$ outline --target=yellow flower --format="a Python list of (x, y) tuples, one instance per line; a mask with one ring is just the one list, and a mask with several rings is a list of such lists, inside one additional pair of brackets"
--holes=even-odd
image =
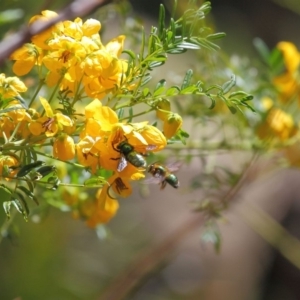
[(274, 136), (278, 138), (283, 141), (284, 141), (292, 137), (297, 133), (298, 129), (294, 122), (292, 117), (288, 114), (280, 109), (276, 108), (272, 108), (269, 112), (264, 123), (259, 126), (257, 130), (257, 133), (260, 138), (266, 138)]
[(102, 98), (120, 84), (122, 77), (125, 81), (125, 73), (128, 67), (127, 62), (118, 58), (122, 52), (125, 36), (119, 36), (108, 43), (105, 47), (103, 46), (89, 54), (83, 64), (82, 63), (84, 73), (88, 76), (83, 77), (83, 83), (85, 87), (85, 91), (89, 97), (102, 99)]
[(86, 136), (80, 140), (76, 145), (77, 155), (78, 160), (80, 164), (86, 167), (90, 167), (92, 173), (95, 173), (100, 164), (99, 159), (99, 157), (97, 153), (94, 149), (94, 145), (96, 140), (89, 136)]
[(1, 73), (0, 76), (0, 97), (2, 94), (2, 99), (12, 98), (16, 96), (19, 96), (21, 92), (22, 93), (27, 91), (27, 88), (23, 82), (17, 77), (8, 77), (6, 78), (5, 74)]
[(58, 112), (54, 114), (50, 105), (46, 99), (42, 97), (40, 97), (41, 104), (42, 104), (45, 110), (46, 114), (46, 116), (41, 117), (34, 121), (29, 124), (29, 128), (30, 132), (34, 135), (39, 135), (43, 133), (48, 137), (55, 136), (59, 131), (63, 131), (64, 127), (64, 126), (69, 127), (73, 127), (73, 122), (68, 116), (64, 115), (60, 112)]
[[(64, 27), (62, 22), (59, 22), (54, 25), (46, 30), (32, 37), (31, 40), (34, 44), (42, 49), (47, 50), (49, 50), (48, 42), (55, 37), (63, 34)], [(56, 13), (52, 11), (46, 10), (41, 12), (41, 15), (37, 15), (31, 18), (29, 22), (29, 24), (33, 25), (33, 23), (38, 22), (45, 22), (53, 18), (57, 17), (57, 13)]]
[(181, 116), (176, 113), (169, 113), (167, 118), (164, 122), (163, 127), (163, 132), (166, 137), (168, 139), (174, 136), (181, 127), (183, 122)]
[(16, 168), (10, 168), (13, 167), (17, 167), (19, 166), (19, 162), (16, 157), (8, 155), (4, 155), (0, 156), (0, 175), (2, 178), (0, 178), (0, 180), (4, 177), (4, 178), (7, 176), (13, 177), (18, 171), (18, 169)]
[(276, 76), (273, 80), (274, 85), (276, 86), (280, 94), (280, 101), (286, 102), (292, 99), (296, 96), (300, 101), (300, 94), (299, 79), (298, 81), (299, 74), (298, 70), (300, 62), (300, 54), (294, 44), (287, 42), (281, 42), (276, 46), (282, 53), (285, 65), (286, 70), (282, 75)]
[(160, 100), (157, 104), (156, 117), (161, 120), (164, 121), (166, 120), (171, 109), (170, 101), (168, 99), (162, 98), (164, 99), (160, 99)]
[(53, 155), (54, 157), (64, 161), (71, 160), (75, 157), (75, 146), (73, 138), (66, 134), (61, 134), (61, 135), (57, 137), (54, 141), (53, 146)]
[(279, 42), (277, 45), (277, 47), (282, 53), (285, 64), (287, 74), (288, 73), (293, 73), (298, 70), (298, 69), (300, 62), (300, 55), (297, 48), (293, 43), (287, 42)]
[(82, 216), (86, 219), (86, 223), (89, 227), (93, 228), (100, 224), (107, 223), (113, 217), (114, 217), (119, 207), (119, 202), (115, 199), (110, 197), (107, 190), (109, 186), (105, 186), (104, 188), (98, 190), (95, 200), (82, 202), (81, 206), (80, 206), (79, 210)]
[(41, 65), (41, 58), (42, 50), (32, 44), (26, 43), (28, 44), (25, 44), (20, 48), (15, 51), (10, 57), (11, 60), (15, 60), (16, 61), (13, 66), (13, 71), (16, 75), (21, 76), (22, 76), (30, 72), (30, 71), (34, 66), (35, 65)]

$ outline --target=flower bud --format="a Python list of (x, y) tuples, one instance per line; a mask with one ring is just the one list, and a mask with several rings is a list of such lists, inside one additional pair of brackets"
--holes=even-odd
[(166, 138), (168, 138), (168, 139), (174, 136), (181, 127), (182, 125), (182, 120), (181, 116), (176, 113), (169, 113), (167, 118), (164, 122), (163, 128), (163, 132)]

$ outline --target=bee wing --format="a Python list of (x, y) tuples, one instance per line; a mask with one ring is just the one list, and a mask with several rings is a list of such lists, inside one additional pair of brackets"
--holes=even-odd
[(152, 178), (148, 178), (143, 181), (145, 184), (160, 184), (162, 182), (162, 178), (160, 177), (150, 177)]
[(127, 165), (127, 161), (124, 156), (121, 156), (119, 162), (117, 169), (118, 173), (119, 172), (123, 171), (126, 167)]
[(151, 151), (157, 148), (157, 146), (155, 145), (149, 144), (151, 145), (147, 145), (146, 149), (147, 151)]
[(171, 163), (166, 166), (167, 168), (170, 172), (174, 172), (179, 171), (177, 170), (181, 167), (182, 163), (178, 162), (174, 162), (172, 163)]

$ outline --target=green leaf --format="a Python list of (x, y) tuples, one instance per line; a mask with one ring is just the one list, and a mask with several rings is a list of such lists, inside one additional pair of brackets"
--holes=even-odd
[(51, 176), (53, 177), (49, 177), (47, 181), (47, 183), (48, 183), (52, 186), (46, 188), (56, 191), (59, 186), (61, 182), (57, 176)]
[(29, 191), (26, 187), (18, 185), (17, 188), (21, 190), (21, 191), (25, 193), (25, 195), (35, 202), (38, 206), (39, 204), (39, 203), (37, 199), (31, 191)]
[(159, 37), (162, 37), (163, 35), (163, 33), (165, 29), (165, 9), (163, 4), (160, 4), (159, 14), (158, 23), (159, 23), (158, 26), (158, 33)]
[(141, 48), (139, 58), (140, 63), (142, 60), (143, 62), (144, 57), (145, 45), (145, 31), (143, 25), (141, 28), (142, 35), (141, 44)]
[(23, 177), (29, 173), (29, 172), (35, 168), (40, 166), (44, 164), (46, 164), (42, 161), (38, 161), (40, 160), (36, 161), (32, 163), (27, 164), (21, 168), (19, 172), (17, 173), (17, 177)]
[(166, 91), (166, 96), (171, 96), (178, 95), (180, 92), (180, 88), (177, 86), (173, 86)]
[(176, 45), (176, 47), (184, 48), (185, 49), (189, 49), (196, 50), (200, 49), (200, 46), (196, 44), (192, 43), (184, 42), (181, 43)]
[(178, 47), (174, 48), (168, 49), (167, 48), (166, 53), (173, 54), (179, 54), (183, 53), (187, 51), (187, 49), (181, 48), (176, 48)]
[(45, 166), (44, 166), (38, 169), (37, 168), (37, 173), (41, 175), (41, 177), (39, 176), (38, 175), (39, 179), (40, 179), (48, 175), (56, 170), (56, 167), (52, 165), (49, 166), (49, 165)]
[(121, 52), (127, 54), (132, 58), (130, 59), (134, 60), (136, 59), (136, 56), (134, 52), (130, 50), (126, 49)]
[(11, 206), (12, 202), (10, 201), (7, 201), (3, 202), (3, 207), (6, 215), (8, 219), (10, 218), (10, 214)]
[(237, 110), (235, 107), (227, 105), (231, 113), (234, 114), (238, 111)]
[(131, 107), (133, 106), (129, 107), (129, 115), (128, 122), (131, 123), (133, 118), (133, 107)]
[(268, 47), (264, 41), (262, 39), (258, 38), (254, 38), (253, 42), (254, 46), (262, 58), (264, 62), (269, 64), (270, 51)]
[(229, 99), (233, 97), (240, 96), (248, 96), (248, 94), (246, 92), (242, 91), (235, 91), (237, 92), (232, 92), (228, 97)]
[(143, 86), (149, 82), (152, 78), (149, 74), (148, 76), (146, 76), (144, 77), (142, 82), (141, 85), (142, 86)]
[(153, 70), (155, 68), (160, 66), (164, 64), (164, 62), (156, 61), (151, 63), (150, 63), (148, 67), (149, 70)]
[(191, 79), (192, 79), (193, 74), (193, 70), (189, 69), (189, 71), (188, 69), (183, 80), (182, 87), (181, 85), (181, 90), (185, 89), (185, 88), (189, 87)]
[(0, 185), (0, 200), (3, 201), (8, 201), (10, 200), (12, 195), (12, 191), (4, 185), (2, 185), (4, 184)]
[(222, 94), (225, 94), (229, 92), (231, 88), (235, 86), (236, 82), (236, 80), (235, 75), (232, 75), (231, 78), (232, 79), (226, 82), (222, 85)]
[(123, 117), (124, 113), (124, 108), (119, 108), (121, 109), (117, 109), (116, 112), (118, 116), (118, 119), (121, 119)]
[(25, 220), (27, 221), (28, 219), (29, 210), (25, 200), (21, 198), (23, 197), (22, 196), (20, 197), (19, 193), (18, 196), (20, 199), (15, 198), (15, 199), (11, 201), (13, 205), (14, 205), (18, 212), (22, 214)]
[(153, 94), (154, 97), (159, 95), (165, 90), (166, 80), (163, 79), (159, 81), (156, 86)]
[(143, 89), (142, 93), (144, 97), (147, 97), (150, 93), (150, 89), (147, 87)]
[(284, 72), (285, 70), (285, 64), (282, 52), (278, 49), (277, 48), (273, 49), (269, 57), (268, 62), (272, 72), (274, 75), (278, 75)]
[(84, 185), (90, 187), (98, 186), (102, 186), (106, 184), (107, 184), (107, 182), (104, 177), (93, 177), (84, 181)]
[(191, 41), (197, 44), (202, 47), (207, 49), (213, 51), (219, 50), (220, 48), (219, 46), (203, 38), (191, 38)]
[(222, 38), (223, 38), (227, 35), (225, 34), (227, 33), (222, 32), (211, 34), (207, 36), (206, 35), (206, 39), (211, 40), (216, 40)]

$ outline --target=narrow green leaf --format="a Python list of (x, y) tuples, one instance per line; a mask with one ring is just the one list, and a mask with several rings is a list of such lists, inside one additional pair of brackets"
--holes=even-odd
[(172, 9), (172, 14), (171, 12), (172, 19), (175, 19), (175, 16), (177, 8), (177, 0), (174, 0), (174, 3)]
[(226, 33), (222, 32), (218, 32), (220, 33), (216, 33), (208, 35), (206, 37), (207, 40), (215, 40), (220, 39), (226, 37)]
[(152, 78), (149, 74), (148, 76), (146, 76), (144, 77), (142, 82), (141, 85), (142, 86), (143, 86), (149, 82)]
[(200, 49), (200, 46), (196, 44), (192, 43), (184, 42), (181, 43), (176, 45), (176, 47), (184, 48), (185, 49), (189, 49), (196, 50)]
[(227, 105), (229, 106), (227, 106), (232, 114), (236, 114), (237, 110), (235, 107), (231, 106)]
[[(27, 219), (29, 212), (29, 210), (27, 205), (26, 202), (15, 198), (15, 199), (11, 201), (12, 203), (15, 207), (19, 213), (21, 213), (26, 221), (29, 219)], [(24, 202), (25, 202), (25, 206), (24, 207)], [(21, 197), (20, 199), (22, 199)]]
[(133, 106), (129, 107), (129, 115), (128, 122), (131, 123), (133, 118), (133, 107), (131, 107)]
[(84, 181), (84, 185), (87, 186), (91, 187), (94, 186), (102, 186), (106, 184), (107, 182), (104, 177), (93, 177), (91, 178), (90, 178)]
[(163, 4), (160, 4), (159, 14), (158, 27), (158, 33), (159, 37), (161, 37), (162, 38), (164, 30), (165, 30), (165, 9)]
[(182, 90), (186, 88), (190, 85), (190, 82), (192, 78), (193, 74), (193, 70), (189, 69), (186, 73), (182, 84), (181, 89)]
[(166, 80), (165, 79), (161, 79), (157, 84), (154, 90), (155, 91), (158, 89), (162, 88), (160, 87), (165, 87), (166, 83)]
[(8, 201), (10, 200), (12, 195), (12, 191), (4, 185), (0, 185), (0, 200), (3, 201)]
[(31, 170), (44, 164), (44, 163), (45, 162), (37, 160), (39, 161), (36, 161), (32, 163), (27, 164), (21, 168), (19, 172), (17, 173), (17, 177), (22, 177), (28, 174)]
[(187, 49), (181, 48), (176, 48), (178, 47), (174, 48), (168, 49), (167, 48), (166, 53), (171, 54), (179, 54), (183, 53), (187, 51)]
[(121, 119), (123, 117), (124, 113), (124, 108), (121, 108), (116, 111), (116, 112), (118, 116), (118, 119)]
[(27, 189), (26, 187), (19, 185), (18, 184), (17, 189), (18, 189), (25, 193), (25, 196), (26, 194), (29, 198), (33, 198), (34, 194)]
[(127, 54), (133, 59), (131, 60), (134, 60), (136, 59), (136, 56), (134, 52), (130, 50), (126, 49), (121, 52)]
[(168, 36), (168, 40), (173, 43), (175, 42), (176, 32), (176, 26), (175, 22), (173, 18), (172, 17), (170, 21), (170, 25), (171, 31), (167, 34), (169, 34)]
[(224, 94), (228, 93), (231, 89), (231, 88), (235, 86), (236, 82), (236, 78), (235, 75), (232, 75), (230, 80), (226, 82), (222, 85), (222, 94)]
[(166, 62), (162, 61), (156, 61), (149, 63), (148, 68), (150, 70), (151, 70), (164, 64)]
[(254, 46), (265, 63), (269, 63), (270, 51), (268, 47), (264, 41), (262, 39), (258, 38), (254, 38), (253, 42)]
[(10, 201), (7, 201), (3, 202), (3, 207), (6, 215), (8, 219), (10, 218), (10, 214), (11, 206), (12, 202)]
[(248, 94), (246, 92), (242, 91), (235, 91), (237, 92), (232, 92), (228, 97), (229, 99), (233, 97), (240, 96), (248, 96)]
[(254, 96), (252, 95), (248, 95), (244, 97), (239, 101), (244, 102), (253, 100)]
[(140, 62), (144, 60), (145, 43), (145, 31), (143, 26), (142, 25), (141, 31), (142, 35), (141, 44), (141, 48), (140, 52), (139, 59)]
[(180, 92), (180, 88), (177, 86), (173, 86), (167, 90), (166, 93), (167, 96), (171, 96), (178, 95)]
[(147, 97), (150, 93), (150, 91), (148, 87), (147, 87), (143, 89), (142, 93), (144, 97)]
[(156, 89), (154, 93), (153, 94), (154, 97), (161, 95), (165, 89), (164, 85), (163, 87), (162, 85), (160, 88)]

